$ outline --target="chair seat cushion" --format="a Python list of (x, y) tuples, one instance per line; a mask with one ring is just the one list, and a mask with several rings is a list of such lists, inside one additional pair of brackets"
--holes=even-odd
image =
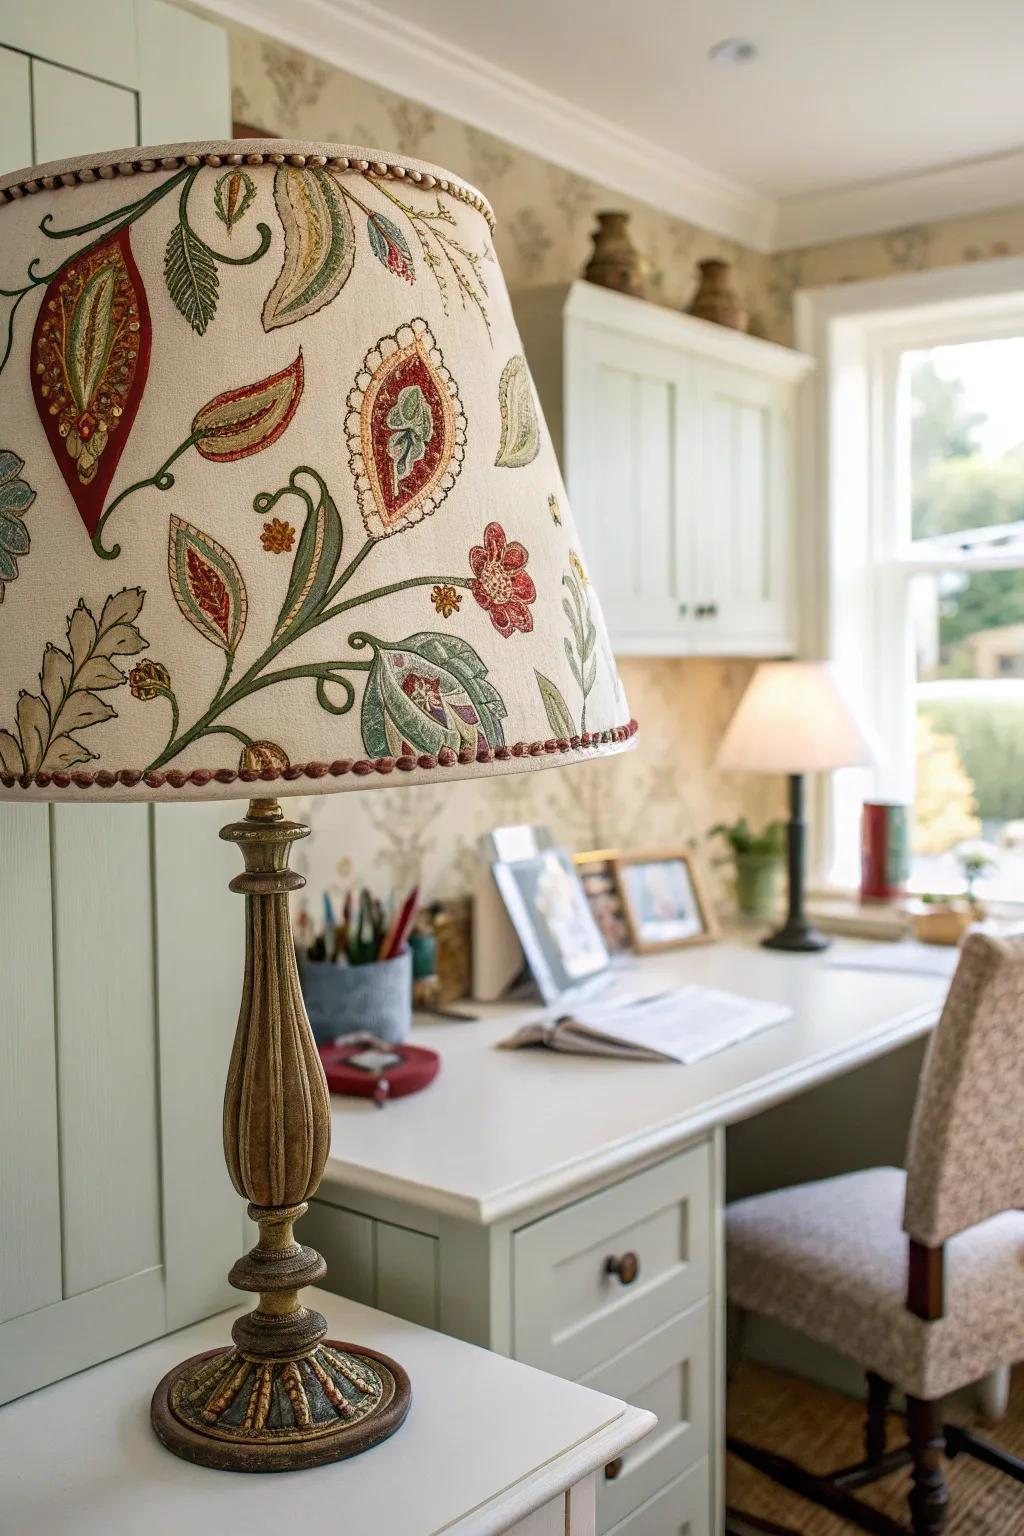
[(935, 1399), (979, 1379), (1000, 1366), (1024, 1358), (1024, 1213), (1007, 1211), (955, 1236), (946, 1245), (945, 1316), (930, 1323), (913, 1316), (905, 1307), (909, 1242), (902, 1229), (905, 1174), (896, 1168), (876, 1168), (748, 1198), (729, 1205), (726, 1213), (728, 1294), (737, 1307), (767, 1316), (841, 1352), (916, 1398)]

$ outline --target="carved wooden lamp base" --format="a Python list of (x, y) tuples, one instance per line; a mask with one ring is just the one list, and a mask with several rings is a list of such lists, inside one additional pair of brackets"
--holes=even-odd
[(221, 836), (240, 845), (247, 869), (230, 886), (246, 895), (247, 943), (242, 1005), (228, 1075), (224, 1108), (224, 1153), (235, 1189), (250, 1200), (249, 1214), (260, 1228), (259, 1244), (235, 1264), (228, 1279), (239, 1290), (259, 1293), (258, 1307), (237, 1319), (232, 1329), (234, 1346), (193, 1357), (173, 1369), (159, 1384), (152, 1400), (152, 1424), (163, 1445), (186, 1460), (224, 1470), (279, 1471), (312, 1467), (351, 1456), (387, 1438), (403, 1423), (411, 1401), (409, 1378), (400, 1365), (377, 1352), (328, 1339), (324, 1316), (299, 1304), (299, 1289), (323, 1280), (327, 1267), (318, 1252), (295, 1241), (293, 1228), (319, 1184), (329, 1147), (330, 1117), (327, 1084), (302, 1002), (288, 914), (288, 893), (305, 883), (288, 865), (290, 844), (309, 833), (303, 824), (285, 821), (276, 800), (252, 800), (246, 819), (222, 829)]

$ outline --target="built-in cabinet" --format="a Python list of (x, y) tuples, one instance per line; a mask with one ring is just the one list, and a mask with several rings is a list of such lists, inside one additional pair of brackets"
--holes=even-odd
[(797, 638), (795, 482), (796, 393), (812, 362), (800, 353), (589, 284), (525, 291), (515, 301), (516, 315), (539, 396), (561, 461), (569, 495), (615, 648), (619, 655), (786, 655), (795, 651)]
[[(240, 807), (221, 802), (207, 806), (0, 804), (0, 1232), (0, 1403), (214, 1312), (235, 1300), (225, 1275), (243, 1245), (243, 1212), (223, 1166), (219, 1128), (222, 1088), (237, 1011), (242, 963), (242, 906), (225, 888), (240, 866), (216, 832)], [(224, 30), (160, 0), (51, 0), (35, 5), (0, 4), (0, 165), (5, 170), (97, 149), (222, 136), (229, 130), (230, 98)], [(5, 668), (0, 634), (0, 707), (6, 724), (21, 689), (36, 683)], [(1, 627), (20, 623), (18, 587), (8, 591)], [(30, 450), (2, 435), (0, 448)]]
[(625, 1175), (599, 1181), (576, 1200), (539, 1202), (512, 1218), (485, 1226), (420, 1206), (355, 1191), (328, 1173), (301, 1226), (301, 1238), (324, 1254), (329, 1269), (326, 1285), (340, 1294), (492, 1349), (653, 1412), (658, 1424), (642, 1442), (608, 1462), (597, 1478), (596, 1529), (598, 1536), (714, 1536), (720, 1507), (721, 1254), (717, 1219), (720, 1142), (710, 1136)]

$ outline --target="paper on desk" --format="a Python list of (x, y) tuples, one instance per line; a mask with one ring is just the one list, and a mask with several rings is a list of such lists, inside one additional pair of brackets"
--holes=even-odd
[(647, 994), (625, 995), (574, 1005), (571, 1015), (526, 1026), (502, 1044), (509, 1047), (541, 1043), (560, 1050), (692, 1064), (791, 1017), (790, 1008), (694, 984), (652, 995)]
[(951, 978), (959, 958), (959, 949), (952, 946), (930, 945), (908, 939), (897, 942), (885, 942), (859, 949), (839, 952), (829, 957), (827, 964), (831, 968), (855, 969), (928, 975)]

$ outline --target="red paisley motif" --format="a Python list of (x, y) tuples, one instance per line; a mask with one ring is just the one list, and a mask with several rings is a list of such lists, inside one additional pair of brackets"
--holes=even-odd
[[(367, 401), (368, 419), (365, 424), (364, 452), (369, 447), (374, 495), (383, 521), (388, 525), (398, 523), (406, 512), (438, 479), (450, 462), (454, 447), (454, 416), (451, 398), (432, 368), (421, 346), (417, 342), (389, 357), (376, 375)], [(392, 455), (395, 427), (389, 419), (404, 389), (419, 387), (431, 420), (432, 432), (420, 445), (422, 453), (400, 478), (396, 478), (394, 459)]]
[(186, 564), (191, 591), (198, 605), (228, 641), (230, 637), (230, 597), (224, 582), (214, 567), (202, 558), (193, 546), (186, 551)]
[(34, 329), (31, 353), (31, 382), (37, 410), (52, 451), (90, 537), (94, 532), (145, 388), (151, 349), (151, 322), (144, 287), (130, 248), (130, 232), (128, 227), (65, 264), (46, 289)]

